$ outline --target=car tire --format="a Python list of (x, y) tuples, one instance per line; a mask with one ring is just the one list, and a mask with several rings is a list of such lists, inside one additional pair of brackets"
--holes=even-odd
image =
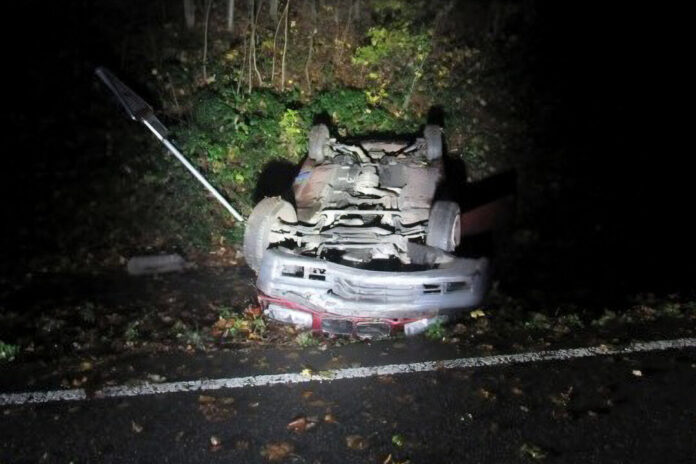
[(326, 148), (329, 142), (330, 134), (327, 126), (323, 124), (319, 124), (312, 127), (309, 134), (308, 149), (308, 154), (309, 158), (315, 160), (317, 164), (324, 161)]
[(442, 158), (443, 151), (442, 128), (437, 125), (427, 125), (424, 130), (424, 137), (426, 144), (426, 156), (429, 161), (434, 161)]
[(427, 230), (426, 241), (427, 245), (441, 249), (447, 252), (453, 252), (461, 241), (461, 219), (460, 208), (457, 203), (450, 201), (436, 201), (432, 207), (430, 213)]
[(276, 242), (282, 241), (282, 237), (272, 232), (272, 230), (277, 224), (281, 220), (288, 223), (293, 223), (297, 222), (297, 216), (294, 207), (288, 202), (279, 197), (267, 197), (257, 204), (254, 208), (246, 223), (243, 246), (243, 251), (245, 259), (249, 267), (258, 272), (264, 255), (270, 244)]

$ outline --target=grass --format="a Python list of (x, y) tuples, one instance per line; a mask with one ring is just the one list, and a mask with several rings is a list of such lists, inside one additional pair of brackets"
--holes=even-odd
[(295, 341), (298, 345), (304, 348), (311, 347), (319, 345), (320, 341), (315, 337), (311, 331), (302, 332), (297, 335)]
[(447, 336), (447, 330), (443, 321), (439, 320), (428, 326), (425, 332), (426, 338), (433, 340), (441, 340)]

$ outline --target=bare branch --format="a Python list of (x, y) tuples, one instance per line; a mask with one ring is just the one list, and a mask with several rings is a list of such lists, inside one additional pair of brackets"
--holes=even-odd
[(281, 91), (284, 91), (285, 87), (285, 64), (286, 56), (288, 41), (288, 20), (289, 12), (290, 0), (288, 0), (286, 4), (285, 13), (284, 12), (285, 19), (284, 23), (285, 23), (284, 45), (282, 54), (281, 71)]

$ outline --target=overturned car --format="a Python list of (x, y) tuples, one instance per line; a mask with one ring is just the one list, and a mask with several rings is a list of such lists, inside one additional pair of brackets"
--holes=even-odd
[[(408, 334), (417, 333), (459, 309), (477, 305), (481, 301), (487, 285), (489, 265), (487, 258), (473, 259), (458, 257), (454, 253), (459, 245), (463, 223), (468, 234), (478, 233), (497, 221), (499, 204), (484, 205), (462, 223), (459, 205), (443, 198), (439, 192), (444, 180), (442, 131), (439, 126), (427, 125), (422, 136), (412, 141), (360, 140), (344, 144), (331, 137), (326, 125), (316, 125), (310, 131), (308, 155), (293, 183), (295, 206), (279, 197), (265, 198), (255, 207), (245, 225), (244, 252), (248, 265), (258, 273), (259, 300), (266, 314), (273, 319), (328, 333), (372, 337), (383, 336), (402, 329)], [(108, 70), (101, 67), (95, 70), (96, 75), (110, 89), (131, 119), (143, 123), (167, 149), (239, 223), (246, 220), (178, 149), (168, 137), (168, 130), (155, 115), (152, 107)]]
[(266, 314), (273, 319), (328, 333), (370, 337), (387, 335), (402, 328), (408, 334), (416, 333), (457, 310), (479, 304), (487, 286), (489, 263), (486, 258), (473, 259), (454, 256), (460, 241), (460, 208), (456, 202), (438, 199), (439, 188), (444, 180), (442, 132), (440, 126), (426, 125), (422, 136), (411, 143), (404, 141), (364, 140), (342, 143), (331, 137), (326, 125), (316, 125), (309, 134), (309, 153), (292, 186), (296, 207), (279, 197), (267, 197), (257, 204), (247, 222), (244, 241), (244, 252), (248, 265), (258, 273), (259, 299)]

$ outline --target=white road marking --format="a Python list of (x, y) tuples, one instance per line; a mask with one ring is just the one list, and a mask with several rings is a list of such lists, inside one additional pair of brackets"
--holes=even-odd
[(85, 389), (77, 389), (0, 394), (0, 406), (88, 400), (93, 399), (115, 398), (184, 392), (198, 392), (216, 390), (267, 386), (281, 384), (296, 384), (317, 381), (321, 382), (389, 375), (432, 372), (437, 370), (494, 366), (564, 360), (612, 355), (659, 351), (671, 349), (696, 348), (696, 338), (679, 339), (644, 342), (637, 342), (624, 347), (615, 347), (601, 346), (476, 357), (364, 367), (329, 370), (317, 374), (289, 373), (229, 378), (211, 379), (158, 383), (145, 382), (141, 384), (106, 387), (88, 395)]

